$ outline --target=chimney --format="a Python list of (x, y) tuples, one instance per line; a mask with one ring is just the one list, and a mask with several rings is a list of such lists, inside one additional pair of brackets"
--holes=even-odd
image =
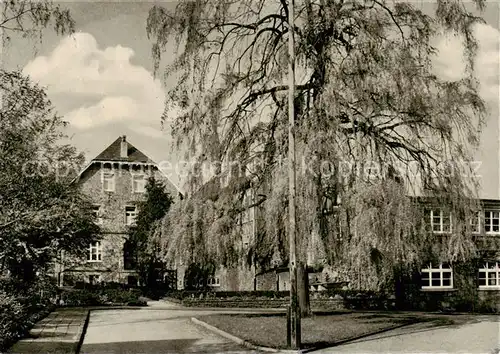
[(126, 140), (126, 136), (124, 134), (121, 138), (120, 151), (120, 157), (123, 158), (128, 158), (128, 145)]

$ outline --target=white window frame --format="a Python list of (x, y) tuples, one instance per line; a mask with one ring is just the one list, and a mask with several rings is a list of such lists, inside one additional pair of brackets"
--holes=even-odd
[[(500, 235), (500, 210), (485, 210), (484, 213), (484, 226), (485, 234), (492, 235)], [(492, 221), (496, 219), (498, 219), (498, 223), (497, 227), (498, 231), (492, 231), (494, 226)], [(495, 218), (494, 214), (497, 214)], [(488, 228), (490, 229), (488, 232)]]
[[(102, 174), (102, 190), (106, 192), (113, 192), (115, 191), (116, 183), (115, 173), (111, 171), (103, 171)], [(107, 186), (106, 184), (107, 181)]]
[[(98, 262), (102, 262), (102, 245), (100, 241), (96, 241), (96, 242), (91, 243), (88, 250), (89, 252), (88, 256), (87, 261), (93, 263)], [(92, 259), (94, 254), (96, 259)]]
[[(421, 278), (422, 284), (425, 280), (423, 279), (428, 279), (428, 285), (422, 285), (422, 290), (432, 290), (437, 289), (442, 290), (453, 289), (453, 269), (450, 265), (446, 265), (440, 264), (437, 268), (431, 264), (426, 268), (421, 269)], [(433, 285), (433, 280), (439, 280), (439, 285)], [(450, 273), (450, 277), (445, 279), (444, 275), (446, 273)], [(449, 284), (444, 286), (445, 280), (449, 280)], [(438, 275), (438, 277), (433, 277), (434, 273)], [(428, 277), (423, 277), (425, 273)]]
[[(254, 232), (255, 212), (255, 207), (251, 207), (242, 211), (240, 215), (240, 224), (242, 236), (242, 242), (244, 246), (248, 246), (249, 242), (253, 237)], [(244, 209), (249, 205), (253, 204), (254, 199), (253, 198), (253, 190), (249, 189), (245, 194), (243, 204)], [(250, 225), (250, 235), (248, 235), (244, 232), (246, 229), (245, 225)]]
[(207, 280), (207, 285), (211, 287), (220, 287), (220, 278), (218, 277), (209, 277)]
[[(453, 229), (453, 225), (452, 214), (451, 212), (445, 212), (444, 210), (440, 209), (432, 209), (434, 210), (430, 210), (430, 222), (432, 233), (437, 234), (447, 234), (451, 233)], [(445, 227), (444, 220), (445, 213), (448, 215), (449, 219), (449, 230), (445, 230), (444, 227)], [(438, 224), (434, 222), (434, 218), (436, 218), (439, 217), (439, 224)], [(434, 226), (439, 226), (439, 230), (435, 230)], [(439, 215), (435, 214), (439, 213)]]
[(93, 205), (93, 209), (92, 211), (95, 217), (95, 223), (98, 225), (102, 225), (103, 223), (103, 209), (102, 205), (99, 205), (95, 204), (97, 205)]
[[(129, 205), (125, 207), (125, 221), (126, 225), (131, 226), (136, 224), (137, 211), (137, 207), (132, 205)], [(132, 214), (132, 210), (127, 210), (133, 208), (134, 210)]]
[[(494, 262), (485, 262), (482, 268), (479, 268), (478, 273), (479, 290), (500, 290), (500, 261)], [(484, 284), (480, 284), (482, 280), (484, 280)], [(482, 272), (484, 275), (483, 277)]]
[[(146, 187), (145, 189), (146, 183), (146, 178), (145, 174), (132, 174), (132, 189), (133, 193), (145, 193), (146, 191)], [(140, 188), (135, 188), (138, 187)]]
[[(471, 230), (472, 234), (480, 234), (481, 232), (481, 225), (482, 227), (481, 218), (481, 212), (479, 211), (477, 211), (475, 216), (472, 217), (470, 221)], [(474, 220), (476, 220), (476, 225), (474, 225), (473, 219)], [(476, 226), (476, 229), (473, 227)]]

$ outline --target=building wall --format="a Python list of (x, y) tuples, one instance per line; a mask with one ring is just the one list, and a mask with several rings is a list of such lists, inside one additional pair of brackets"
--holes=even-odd
[[(70, 285), (76, 281), (83, 281), (88, 282), (91, 275), (100, 275), (100, 280), (104, 282), (116, 282), (127, 283), (129, 276), (137, 276), (135, 271), (124, 269), (124, 258), (123, 247), (128, 237), (129, 226), (126, 225), (126, 206), (137, 206), (137, 202), (144, 201), (145, 193), (134, 193), (132, 184), (134, 175), (144, 173), (146, 178), (152, 176), (165, 183), (166, 189), (175, 200), (179, 193), (156, 167), (146, 167), (134, 165), (104, 162), (91, 165), (80, 177), (77, 181), (83, 193), (91, 197), (92, 201), (101, 207), (102, 222), (101, 227), (102, 233), (101, 246), (103, 259), (99, 262), (89, 262), (85, 259), (73, 259), (64, 261), (63, 272), (61, 279), (62, 283)], [(102, 171), (115, 173), (115, 188), (114, 192), (103, 191)]]
[(273, 271), (261, 274), (260, 274), (256, 276), (256, 290), (261, 291), (277, 291), (277, 277), (276, 272)]

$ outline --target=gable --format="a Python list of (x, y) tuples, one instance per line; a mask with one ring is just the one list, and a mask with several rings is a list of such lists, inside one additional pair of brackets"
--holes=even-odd
[(143, 153), (134, 146), (127, 141), (125, 141), (127, 148), (127, 156), (122, 158), (121, 153), (121, 149), (122, 139), (126, 138), (124, 135), (123, 137), (119, 137), (110, 145), (96, 157), (92, 160), (101, 161), (122, 161), (133, 162), (152, 163), (153, 161)]

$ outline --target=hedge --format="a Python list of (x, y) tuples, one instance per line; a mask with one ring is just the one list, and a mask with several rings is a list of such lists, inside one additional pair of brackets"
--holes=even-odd
[(141, 289), (129, 289), (105, 285), (100, 287), (92, 287), (84, 289), (71, 289), (63, 291), (60, 296), (60, 305), (65, 307), (84, 306), (118, 305), (141, 306), (147, 306), (147, 300), (142, 295)]

